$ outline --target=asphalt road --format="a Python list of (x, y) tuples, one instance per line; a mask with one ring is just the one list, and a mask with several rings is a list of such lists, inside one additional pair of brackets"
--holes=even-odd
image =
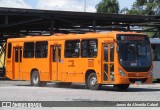
[[(133, 83), (127, 91), (119, 91), (115, 88), (111, 86), (104, 86), (103, 85), (102, 90), (89, 90), (85, 88), (85, 85), (79, 84), (72, 84), (71, 86), (67, 87), (58, 86), (54, 83), (48, 83), (47, 86), (43, 87), (34, 87), (30, 86), (30, 82), (28, 81), (16, 81), (0, 80), (0, 101), (160, 101), (160, 83), (156, 83), (147, 85), (134, 85)], [(145, 110), (147, 110), (146, 107)]]
[(28, 81), (6, 81), (2, 80), (1, 82), (0, 80), (0, 100), (7, 101), (7, 100), (20, 101), (35, 101), (39, 100), (46, 101), (160, 101), (160, 82), (158, 85), (158, 83), (146, 85), (131, 85), (129, 89), (126, 91), (119, 91), (115, 88), (111, 86), (104, 86), (103, 85), (102, 90), (89, 90), (85, 88), (85, 85), (79, 84), (72, 84), (72, 85), (68, 87), (58, 86), (53, 83), (48, 83), (46, 87), (34, 87), (30, 86), (30, 82)]

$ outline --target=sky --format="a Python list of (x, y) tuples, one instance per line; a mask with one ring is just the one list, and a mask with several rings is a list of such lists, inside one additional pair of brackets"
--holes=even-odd
[[(36, 9), (53, 10), (70, 11), (74, 11), (83, 12), (84, 10), (84, 5), (85, 1), (86, 1), (86, 6), (85, 11), (88, 12), (96, 12), (95, 5), (96, 7), (96, 3), (97, 4), (102, 0), (4, 0), (0, 0), (0, 7), (6, 7), (19, 8)], [(129, 8), (130, 9), (132, 5), (135, 0), (118, 0), (120, 4), (120, 9), (124, 8), (125, 7)]]

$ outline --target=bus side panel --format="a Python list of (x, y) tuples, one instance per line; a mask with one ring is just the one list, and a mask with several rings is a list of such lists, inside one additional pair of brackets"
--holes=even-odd
[(34, 66), (33, 64), (34, 60), (33, 59), (23, 58), (23, 63), (22, 68), (23, 66), (22, 73), (22, 80), (30, 80), (31, 69), (32, 70)]
[(62, 70), (64, 74), (63, 73), (64, 77), (63, 77), (65, 81), (70, 82), (84, 82), (84, 77), (85, 71), (84, 70), (84, 66), (87, 67), (85, 62), (82, 62), (82, 60), (80, 60), (77, 58), (67, 58), (64, 60), (64, 64), (62, 68), (66, 68), (63, 70)]
[[(11, 54), (11, 58), (8, 58), (8, 44), (7, 42), (6, 49), (6, 56), (5, 60), (6, 70), (6, 77), (10, 79), (13, 79), (12, 68), (12, 58), (13, 54)], [(13, 46), (11, 50), (12, 51), (13, 50)], [(11, 52), (11, 53), (12, 53), (13, 52)]]
[(12, 64), (12, 59), (10, 58), (9, 60), (6, 56), (6, 77), (10, 79), (13, 79), (13, 75)]
[(44, 58), (34, 59), (36, 58), (26, 59), (24, 57), (23, 62), (23, 80), (30, 80), (31, 71), (35, 69), (39, 71), (40, 79), (42, 81), (48, 81), (49, 79), (49, 63), (47, 62), (49, 62), (48, 58)]
[(49, 62), (48, 64), (49, 60), (48, 58), (43, 58), (41, 59), (37, 59), (36, 63), (37, 61), (37, 64), (35, 64), (37, 69), (38, 69), (40, 76), (40, 80), (43, 81), (48, 81), (49, 79)]
[[(89, 70), (93, 70), (97, 73), (100, 73), (101, 69), (100, 71), (100, 60), (99, 60), (95, 58), (80, 58), (82, 59), (76, 58), (65, 58), (64, 60), (64, 64), (61, 65), (61, 68), (64, 68), (60, 71), (62, 71), (62, 80), (66, 82), (75, 82), (84, 83), (85, 81), (85, 75), (88, 69)], [(100, 80), (101, 82), (100, 78), (101, 80), (101, 76), (100, 74), (96, 75), (99, 77), (97, 77), (99, 82)]]

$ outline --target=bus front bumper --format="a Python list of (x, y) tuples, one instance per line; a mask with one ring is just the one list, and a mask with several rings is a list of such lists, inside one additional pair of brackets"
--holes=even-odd
[(153, 82), (153, 78), (150, 76), (146, 77), (121, 77), (117, 79), (116, 79), (115, 83), (118, 84), (124, 84), (137, 83), (142, 83), (149, 84)]

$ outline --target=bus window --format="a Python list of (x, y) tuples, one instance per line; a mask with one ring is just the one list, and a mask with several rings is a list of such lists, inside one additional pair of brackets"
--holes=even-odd
[(107, 62), (108, 62), (108, 45), (106, 43), (104, 46), (104, 61)]
[(47, 57), (48, 49), (48, 42), (44, 41), (42, 42), (36, 42), (36, 58), (46, 58)]
[(24, 53), (23, 57), (26, 58), (33, 58), (34, 56), (34, 42), (25, 42), (24, 45)]
[(156, 61), (160, 61), (160, 44), (152, 44), (153, 54), (153, 60)]
[(71, 41), (66, 41), (65, 44), (65, 57), (68, 58), (78, 58), (79, 57), (80, 49), (80, 40), (73, 40)]
[(81, 47), (81, 56), (84, 57), (93, 57), (93, 58), (97, 56), (97, 39), (91, 39), (89, 40), (82, 40)]
[(110, 62), (114, 62), (114, 44), (111, 44), (110, 47)]
[(20, 48), (20, 62), (22, 62), (22, 48)]
[(18, 49), (15, 49), (15, 62), (18, 62)]
[(61, 46), (58, 46), (58, 62), (61, 62)]
[[(61, 46), (53, 46), (52, 51), (53, 52), (52, 55), (52, 62), (57, 62), (61, 62)], [(58, 52), (58, 56), (56, 56), (56, 49)], [(59, 58), (56, 58), (57, 57)], [(58, 60), (59, 61), (57, 61), (57, 60)]]
[(7, 51), (8, 55), (8, 58), (11, 58), (11, 56), (12, 44), (10, 43), (8, 43), (8, 53)]
[(55, 46), (51, 49), (53, 49), (52, 52), (53, 50), (52, 61), (55, 62), (56, 62), (56, 48)]

